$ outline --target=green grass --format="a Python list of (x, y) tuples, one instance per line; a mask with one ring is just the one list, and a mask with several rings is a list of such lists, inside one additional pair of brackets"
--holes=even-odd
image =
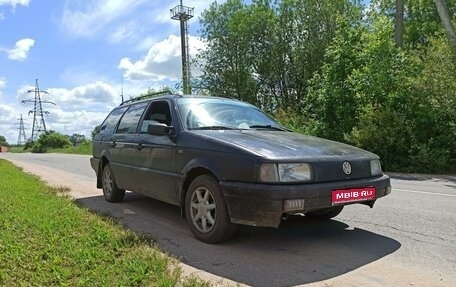
[(25, 152), (23, 146), (11, 146), (10, 148), (10, 152), (13, 153), (23, 153)]
[[(75, 146), (71, 146), (66, 148), (54, 149), (49, 149), (48, 148), (47, 153), (52, 153), (73, 154), (92, 155), (92, 142), (88, 142)], [(23, 146), (17, 146), (13, 147), (10, 147), (10, 152), (15, 153), (19, 153), (30, 152), (30, 148), (29, 150), (24, 150)]]
[(175, 286), (210, 286), (210, 283), (193, 278), (182, 278), (179, 270), (175, 265), (175, 260), (165, 255), (148, 239), (123, 228), (108, 218), (102, 217), (78, 207), (74, 201), (65, 195), (66, 187), (54, 188), (47, 186), (36, 177), (24, 173), (18, 168), (4, 160), (0, 160), (0, 286)]
[(49, 149), (48, 152), (55, 153), (73, 154), (77, 154), (92, 155), (92, 142), (88, 142), (88, 143), (81, 144), (76, 146), (71, 146), (66, 148), (58, 149)]

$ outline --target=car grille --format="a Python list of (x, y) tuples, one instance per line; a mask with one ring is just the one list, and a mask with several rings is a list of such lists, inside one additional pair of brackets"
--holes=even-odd
[(345, 174), (342, 167), (344, 162), (347, 161), (321, 162), (313, 163), (314, 178), (315, 182), (327, 182), (344, 180), (366, 178), (371, 177), (370, 164), (370, 160), (356, 161), (352, 161), (348, 160), (351, 166), (351, 172), (349, 175)]

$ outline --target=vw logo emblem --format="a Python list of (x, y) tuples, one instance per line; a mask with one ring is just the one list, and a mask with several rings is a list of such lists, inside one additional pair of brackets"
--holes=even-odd
[(351, 166), (349, 162), (344, 162), (342, 166), (343, 171), (346, 175), (350, 175), (352, 170)]

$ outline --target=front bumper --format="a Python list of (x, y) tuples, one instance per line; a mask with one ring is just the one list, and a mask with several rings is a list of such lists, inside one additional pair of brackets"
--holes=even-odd
[[(284, 213), (288, 213), (284, 208), (284, 201), (292, 199), (304, 199), (304, 206), (302, 210), (296, 212), (304, 212), (332, 207), (331, 198), (332, 190), (371, 187), (376, 187), (376, 195), (374, 199), (368, 201), (358, 202), (354, 202), (372, 206), (377, 199), (386, 195), (391, 191), (390, 178), (386, 175), (375, 178), (350, 180), (325, 183), (313, 183), (290, 185), (280, 184), (282, 185), (262, 184), (220, 181), (220, 186), (223, 192), (229, 211), (232, 223), (234, 223), (257, 226), (278, 227)], [(353, 203), (343, 203), (342, 205), (353, 204)]]

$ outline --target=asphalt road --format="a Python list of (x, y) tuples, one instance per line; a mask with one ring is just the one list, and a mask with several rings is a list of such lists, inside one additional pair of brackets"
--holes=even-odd
[(373, 209), (363, 205), (348, 206), (337, 218), (326, 223), (309, 221), (303, 217), (297, 216), (283, 222), (278, 229), (267, 228), (241, 227), (233, 239), (228, 242), (217, 245), (208, 245), (195, 240), (181, 215), (179, 208), (131, 193), (127, 194), (123, 203), (112, 204), (105, 201), (100, 190), (95, 189), (95, 174), (90, 166), (89, 156), (46, 154), (0, 154), (0, 158), (8, 159), (25, 170), (37, 174), (53, 185), (69, 186), (80, 204), (103, 214), (108, 214), (130, 229), (150, 236), (165, 250), (186, 264), (209, 273), (251, 286), (439, 286), (456, 286), (456, 176), (431, 176), (392, 174), (393, 193), (377, 202)]

